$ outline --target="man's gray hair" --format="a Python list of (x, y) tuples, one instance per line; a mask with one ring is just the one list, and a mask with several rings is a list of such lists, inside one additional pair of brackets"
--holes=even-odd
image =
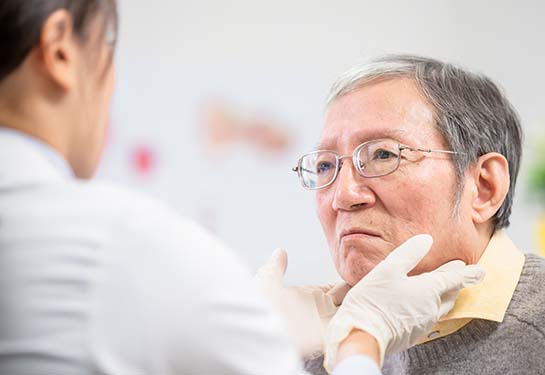
[(372, 81), (395, 78), (406, 77), (414, 79), (425, 97), (434, 107), (437, 127), (451, 149), (460, 153), (453, 155), (458, 182), (457, 203), (460, 199), (466, 169), (477, 161), (480, 156), (492, 152), (497, 152), (505, 156), (508, 162), (510, 178), (510, 187), (506, 198), (493, 218), (495, 231), (508, 226), (513, 203), (514, 192), (522, 153), (522, 131), (518, 115), (504, 94), (493, 81), (486, 76), (465, 70), (455, 65), (424, 57), (408, 55), (386, 55), (354, 68), (341, 76), (333, 86), (328, 100), (328, 104), (340, 96), (347, 94)]

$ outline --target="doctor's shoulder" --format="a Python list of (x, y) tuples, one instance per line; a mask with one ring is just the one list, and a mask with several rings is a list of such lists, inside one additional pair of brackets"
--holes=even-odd
[(175, 211), (163, 202), (153, 197), (135, 190), (106, 183), (94, 182), (75, 182), (72, 187), (75, 203), (81, 210), (81, 214), (85, 217), (94, 225), (101, 225), (109, 234), (112, 240), (127, 243), (133, 243), (136, 250), (172, 256), (171, 252), (184, 255), (188, 261), (201, 262), (205, 259), (215, 259), (236, 264), (238, 269), (240, 261), (231, 250), (211, 233), (199, 224)]

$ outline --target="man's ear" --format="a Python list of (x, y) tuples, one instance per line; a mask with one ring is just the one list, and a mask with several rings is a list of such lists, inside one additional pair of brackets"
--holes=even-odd
[(492, 152), (481, 156), (473, 167), (474, 191), (475, 193), (472, 202), (472, 218), (475, 224), (480, 224), (484, 223), (492, 218), (499, 209), (506, 198), (510, 185), (510, 180), (508, 163), (505, 157), (498, 153)]
[(68, 90), (76, 84), (77, 73), (75, 67), (75, 61), (77, 53), (77, 46), (73, 31), (73, 22), (71, 14), (66, 10), (62, 9), (54, 12), (49, 16), (42, 27), (38, 49), (38, 53), (41, 59), (47, 78), (63, 90)]

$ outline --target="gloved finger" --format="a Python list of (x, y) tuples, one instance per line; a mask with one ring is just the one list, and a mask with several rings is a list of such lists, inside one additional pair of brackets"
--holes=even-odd
[(458, 270), (463, 274), (464, 278), (464, 288), (469, 287), (475, 285), (479, 283), (483, 280), (486, 273), (483, 267), (479, 265), (466, 265), (460, 260), (456, 260), (445, 264), (442, 266), (436, 269), (436, 272), (446, 272)]
[(405, 275), (411, 271), (422, 259), (429, 251), (433, 243), (432, 236), (425, 234), (420, 235), (416, 235), (405, 242), (389, 254), (388, 257), (378, 266), (386, 267), (392, 271), (402, 273)]
[(463, 270), (466, 266), (464, 262), (460, 260), (453, 260), (422, 276), (427, 278), (429, 283), (434, 286), (435, 291), (439, 296), (443, 296), (446, 293), (453, 291), (457, 291), (463, 288), (465, 278), (463, 272)]
[(478, 284), (483, 281), (486, 275), (485, 269), (481, 265), (475, 264), (477, 265), (470, 265), (466, 266), (464, 273), (465, 277), (464, 278), (464, 289)]
[(445, 316), (454, 308), (456, 300), (459, 294), (459, 291), (455, 290), (456, 291), (451, 291), (443, 294), (441, 297), (441, 304), (439, 308), (439, 318), (441, 318)]
[(456, 272), (463, 269), (466, 265), (463, 261), (459, 260), (453, 260), (451, 261), (446, 263), (434, 270), (433, 272), (437, 273), (441, 273)]
[(331, 297), (332, 301), (336, 306), (340, 306), (346, 295), (351, 288), (351, 286), (344, 282), (342, 282), (337, 284), (332, 288), (331, 287), (330, 291), (326, 294)]
[(282, 283), (284, 275), (286, 271), (288, 262), (288, 256), (286, 251), (282, 249), (276, 249), (272, 254), (266, 264), (258, 269), (256, 273), (255, 279), (259, 282), (264, 283), (262, 282)]
[(461, 260), (456, 260), (448, 263), (431, 272), (427, 275), (431, 282), (436, 286), (436, 290), (441, 296), (445, 293), (461, 289), (467, 286), (474, 285), (480, 282), (484, 276), (484, 270), (482, 267), (473, 265), (467, 267)]

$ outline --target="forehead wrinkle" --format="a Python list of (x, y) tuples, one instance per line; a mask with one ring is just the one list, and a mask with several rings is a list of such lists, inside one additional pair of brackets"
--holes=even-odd
[[(436, 138), (434, 107), (424, 98), (413, 79), (400, 78), (367, 85), (340, 97), (330, 103), (326, 115), (326, 122), (322, 134), (322, 141), (317, 146), (322, 147), (336, 147), (341, 148), (354, 146), (355, 141), (362, 143), (368, 140), (386, 137), (408, 144), (415, 143), (426, 143), (432, 138)], [(400, 132), (397, 128), (406, 130)]]
[[(400, 141), (397, 137), (407, 134), (407, 130), (398, 128), (394, 129), (366, 129), (356, 130), (347, 134), (342, 143), (349, 143), (356, 139), (358, 144), (377, 139), (386, 138), (392, 138), (393, 140)], [(339, 148), (338, 146), (339, 140), (344, 137), (343, 136), (319, 141), (314, 148), (317, 150), (326, 150)]]

